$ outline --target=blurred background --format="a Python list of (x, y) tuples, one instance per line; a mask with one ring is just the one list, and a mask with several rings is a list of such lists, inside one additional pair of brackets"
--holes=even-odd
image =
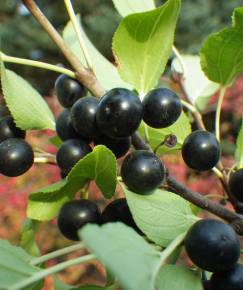
[[(0, 25), (1, 49), (9, 55), (58, 64), (67, 64), (47, 35), (42, 31), (38, 24), (18, 0), (2, 0), (0, 4)], [(27, 197), (29, 193), (60, 179), (59, 170), (54, 166), (36, 165), (22, 177), (12, 179), (0, 176), (0, 238), (7, 239), (16, 244), (19, 242), (21, 229), (25, 216)], [(176, 45), (182, 53), (197, 54), (205, 37), (211, 33), (219, 30), (226, 25), (230, 25), (232, 12), (235, 7), (242, 5), (242, 0), (223, 1), (219, 0), (182, 0), (182, 9), (176, 34)], [(111, 0), (75, 0), (73, 2), (76, 12), (81, 13), (83, 25), (88, 35), (95, 45), (109, 60), (113, 61), (111, 49), (111, 42), (113, 34), (121, 18), (115, 10)], [(222, 133), (225, 138), (223, 145), (223, 158), (226, 165), (230, 167), (233, 163), (232, 155), (235, 148), (235, 141), (242, 117), (243, 107), (243, 78), (239, 78), (234, 85), (228, 92), (223, 106), (224, 110), (222, 118)], [(222, 190), (219, 183), (210, 172), (199, 176), (186, 168), (182, 162), (180, 155), (164, 157), (167, 165), (177, 178), (187, 184), (193, 189), (205, 194), (211, 194), (222, 195)], [(57, 76), (55, 73), (23, 66), (7, 65), (29, 81), (43, 94), (56, 116), (61, 110), (53, 91), (54, 82)], [(38, 234), (38, 243), (43, 254), (68, 244), (68, 241), (62, 238), (56, 228), (54, 221), (43, 225)], [(61, 273), (61, 280), (74, 284), (88, 281), (90, 277), (95, 276), (97, 281), (103, 282), (104, 274), (100, 267), (93, 263), (88, 267), (80, 266)], [(68, 20), (63, 1), (59, 0), (36, 0), (38, 4), (57, 29), (61, 32)], [(29, 142), (50, 152), (55, 152), (55, 147), (51, 145), (48, 140), (54, 133), (48, 132), (30, 132), (27, 137)], [(215, 102), (216, 96), (204, 113), (204, 118), (209, 129), (213, 128)], [(46, 283), (45, 289), (51, 290), (53, 287), (50, 279)], [(93, 188), (93, 198), (99, 198), (99, 193)], [(0, 116), (6, 113), (1, 107)], [(159, 5), (164, 1), (157, 1)]]

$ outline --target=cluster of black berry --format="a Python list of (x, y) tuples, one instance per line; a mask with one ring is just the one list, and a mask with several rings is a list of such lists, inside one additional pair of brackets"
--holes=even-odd
[(101, 225), (110, 222), (121, 222), (132, 228), (141, 234), (141, 232), (134, 222), (133, 218), (128, 206), (125, 198), (121, 198), (115, 200), (105, 207), (102, 213), (100, 211), (97, 205), (93, 201), (83, 199), (79, 200), (74, 200), (67, 203), (62, 207), (59, 213), (57, 221), (59, 229), (63, 235), (67, 238), (71, 240), (79, 240), (78, 233), (77, 235), (78, 230), (88, 223), (92, 223)]
[(21, 175), (28, 171), (33, 164), (34, 160), (34, 153), (31, 146), (24, 140), (26, 132), (17, 127), (12, 117), (9, 115), (1, 118), (0, 121), (0, 173), (7, 176), (12, 177), (20, 176)]
[(195, 223), (188, 232), (185, 241), (185, 247), (188, 255), (193, 262), (200, 268), (207, 271), (213, 272), (211, 279), (205, 283), (205, 289), (218, 290), (243, 290), (243, 266), (237, 263), (240, 256), (240, 242), (232, 227), (218, 220), (204, 219), (206, 220), (201, 220)]
[[(158, 128), (164, 128), (173, 124), (179, 117), (182, 111), (182, 105), (177, 95), (169, 89), (156, 89), (147, 94), (142, 102), (132, 91), (121, 88), (112, 89), (103, 96), (99, 102), (96, 98), (90, 96), (86, 96), (86, 90), (75, 80), (63, 75), (57, 79), (55, 86), (58, 99), (62, 106), (66, 108), (58, 117), (56, 123), (56, 130), (58, 135), (63, 142), (57, 153), (57, 163), (65, 177), (73, 166), (88, 153), (92, 150), (90, 144), (92, 141), (94, 145), (102, 144), (109, 148), (118, 159), (123, 156), (129, 151), (131, 144), (131, 137), (138, 128), (142, 120), (151, 127)], [(132, 217), (125, 199), (118, 199), (108, 205), (101, 214), (96, 204), (87, 200), (77, 200), (69, 202), (62, 207), (58, 216), (58, 223), (60, 231), (69, 239), (78, 239), (77, 234), (77, 230), (87, 223), (96, 223), (98, 224), (115, 221), (120, 221), (132, 227), (137, 231), (141, 233), (137, 227)], [(139, 194), (147, 194), (161, 185), (164, 179), (164, 167), (161, 161), (154, 153), (140, 150), (131, 153), (126, 157), (122, 165), (121, 174), (124, 182), (130, 189)]]

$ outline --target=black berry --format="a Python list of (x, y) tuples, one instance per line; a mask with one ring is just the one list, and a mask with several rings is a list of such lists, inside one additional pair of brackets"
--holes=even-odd
[(27, 142), (22, 139), (12, 138), (10, 138), (0, 143), (0, 173), (7, 176), (12, 177), (20, 176), (21, 175), (28, 171), (33, 164), (34, 160), (34, 155), (33, 151), (31, 147)]
[(79, 134), (77, 132), (74, 128), (71, 122), (70, 112), (69, 109), (65, 109), (65, 110), (61, 112), (58, 116), (56, 120), (56, 130), (57, 134), (62, 141), (64, 141), (70, 139), (80, 138)]
[(181, 114), (182, 110), (182, 105), (179, 98), (176, 93), (166, 88), (159, 88), (151, 91), (146, 95), (143, 101), (144, 110), (143, 113), (143, 119), (145, 123), (154, 128), (165, 128), (175, 123)]
[(72, 123), (77, 132), (84, 138), (89, 139), (93, 139), (97, 133), (96, 118), (96, 114), (99, 102), (96, 98), (92, 97), (85, 97), (75, 102), (75, 103), (72, 107), (71, 111), (71, 115)]
[(59, 229), (64, 236), (68, 239), (73, 240), (79, 240), (78, 234), (78, 230), (82, 228), (85, 224), (91, 223), (100, 224), (101, 219), (101, 215), (99, 209), (95, 203), (88, 200), (74, 200), (64, 204), (60, 211), (58, 215), (57, 221)]
[(103, 96), (99, 104), (96, 116), (97, 123), (100, 130), (103, 134), (112, 138), (122, 138), (127, 137), (131, 135), (136, 131), (140, 124), (142, 118), (142, 114), (143, 108), (142, 104), (138, 97), (130, 91), (126, 89), (121, 88), (117, 88), (111, 90)]
[(239, 264), (236, 264), (233, 268), (228, 271), (221, 272), (217, 272), (212, 275), (211, 281), (213, 288), (213, 290), (243, 290), (243, 266)]
[(185, 162), (190, 168), (200, 171), (204, 171), (209, 170), (216, 166), (219, 160), (220, 156), (220, 146), (216, 138), (212, 133), (206, 131), (198, 130), (192, 133), (186, 138), (182, 147), (182, 155)]
[(131, 139), (130, 137), (118, 139), (113, 139), (104, 135), (100, 135), (95, 138), (94, 143), (96, 145), (104, 145), (113, 152), (117, 159), (123, 156), (128, 152), (131, 145)]
[(231, 175), (229, 182), (229, 187), (232, 194), (233, 195), (237, 198), (237, 200), (243, 203), (243, 168), (236, 171), (236, 172)]
[(86, 90), (83, 85), (82, 85), (76, 80), (65, 75), (60, 75), (57, 79), (55, 83), (55, 88), (57, 96), (58, 99), (61, 105), (66, 108), (71, 108), (74, 103), (80, 98), (84, 97), (87, 91)]
[(12, 117), (10, 116), (5, 116), (0, 119), (0, 142), (1, 142), (9, 138), (25, 138), (26, 132), (23, 130), (17, 127)]
[(141, 233), (141, 232), (135, 223), (125, 198), (122, 198), (115, 200), (108, 205), (106, 207), (102, 213), (101, 218), (102, 216), (102, 223), (117, 222), (121, 222), (131, 227), (138, 232)]
[(140, 150), (139, 151), (135, 151), (128, 155), (125, 159), (122, 165), (121, 170), (121, 175), (124, 182), (129, 189), (139, 194), (147, 194), (154, 190), (162, 184), (164, 179), (165, 172), (164, 167), (160, 159), (156, 155), (151, 152)]
[(212, 272), (220, 271), (224, 271), (232, 268), (239, 258), (240, 254), (240, 243), (238, 238), (233, 229), (228, 225), (222, 222), (217, 220), (205, 219), (197, 222), (191, 227), (186, 236), (185, 241), (185, 247), (189, 257), (197, 266), (205, 270)]
[(68, 173), (76, 163), (86, 155), (92, 151), (91, 147), (84, 141), (83, 141), (79, 139), (70, 139), (64, 142), (63, 142), (58, 151), (56, 157), (57, 163), (59, 167), (60, 167), (63, 174), (68, 174)]

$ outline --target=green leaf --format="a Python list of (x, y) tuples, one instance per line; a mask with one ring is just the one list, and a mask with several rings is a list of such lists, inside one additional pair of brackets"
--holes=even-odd
[(143, 12), (155, 9), (156, 8), (155, 5), (154, 0), (113, 0), (113, 3), (116, 9), (120, 14), (121, 16), (125, 17), (130, 14)]
[[(131, 86), (123, 81), (120, 77), (118, 73), (117, 68), (102, 55), (95, 47), (91, 42), (85, 33), (81, 25), (80, 26), (83, 40), (90, 55), (90, 57), (93, 62), (93, 68), (97, 78), (104, 88), (107, 90), (118, 87), (131, 88)], [(84, 65), (86, 65), (85, 57), (82, 51), (75, 32), (72, 25), (71, 21), (69, 21), (65, 28), (63, 32), (63, 37), (65, 41), (70, 47), (75, 54), (82, 63)], [(78, 15), (78, 19), (80, 23), (80, 16)]]
[(239, 169), (243, 167), (243, 122), (242, 120), (242, 124), (238, 137), (237, 136), (236, 148), (235, 157), (237, 164), (237, 168)]
[(243, 44), (242, 40), (243, 36), (243, 7), (235, 8), (233, 15), (233, 20), (232, 27), (223, 30), (217, 33), (213, 34), (208, 37), (201, 50), (200, 57), (201, 55), (201, 65), (203, 70), (209, 79), (215, 82), (219, 83), (224, 86), (230, 85), (235, 78), (243, 72)]
[(58, 213), (63, 204), (74, 198), (75, 193), (85, 184), (86, 179), (80, 177), (78, 178), (73, 178), (68, 181), (64, 180), (60, 181), (42, 189), (37, 192), (30, 194), (28, 202), (27, 213), (28, 218), (41, 221), (46, 221), (50, 220), (55, 217)]
[(72, 200), (76, 192), (84, 186), (86, 182), (90, 179), (94, 180), (106, 198), (110, 198), (114, 195), (117, 182), (117, 165), (115, 156), (109, 149), (102, 145), (100, 145), (95, 147), (93, 151), (85, 156), (84, 158), (77, 162), (68, 175), (66, 179), (53, 184), (29, 195), (29, 198), (27, 212), (27, 216), (32, 219), (42, 221), (46, 221), (55, 217), (58, 213), (63, 204), (70, 200)]
[[(167, 128), (161, 129), (157, 129), (147, 126), (148, 134), (149, 138), (149, 142), (153, 149), (155, 149), (163, 140), (164, 142), (165, 137), (169, 135), (175, 135), (177, 138), (177, 144), (174, 148), (170, 148), (164, 145), (159, 148), (158, 153), (161, 154), (174, 152), (180, 150), (184, 141), (186, 138), (191, 132), (191, 125), (189, 119), (184, 112), (183, 112), (177, 121), (171, 126)], [(142, 137), (145, 138), (144, 122), (140, 125), (139, 131)]]
[(117, 279), (122, 289), (131, 290), (154, 290), (154, 276), (153, 274), (159, 265), (160, 257), (159, 253), (132, 229), (124, 224), (118, 223), (112, 223), (101, 226), (93, 225), (85, 226), (79, 233), (83, 241), (90, 250), (96, 254), (98, 258), (110, 271)]
[[(211, 97), (216, 93), (219, 88), (219, 84), (213, 82), (208, 79), (205, 75), (201, 68), (199, 56), (193, 55), (181, 55), (182, 58), (187, 70), (186, 77), (184, 81), (184, 86), (190, 100), (199, 110), (203, 111), (206, 107)], [(177, 57), (172, 64), (173, 69), (182, 74), (182, 69)]]
[(168, 265), (164, 265), (161, 269), (157, 278), (156, 287), (157, 290), (203, 290), (203, 288), (199, 272), (192, 271), (184, 267), (180, 266)]
[(157, 244), (165, 247), (179, 235), (187, 231), (190, 227), (197, 219), (197, 217), (193, 215), (189, 203), (182, 198), (171, 192), (158, 189), (151, 194), (145, 196), (133, 193), (123, 186), (123, 190), (127, 199), (128, 205), (135, 221), (137, 225), (146, 235), (150, 239)]
[(33, 256), (39, 256), (40, 254), (40, 252), (37, 244), (35, 240), (35, 236), (37, 231), (38, 231), (40, 225), (39, 222), (33, 220), (27, 219), (24, 223), (22, 231), (21, 236), (20, 246), (24, 249), (26, 250), (26, 252)]
[(91, 153), (86, 156), (75, 165), (67, 177), (69, 181), (69, 179), (80, 176), (88, 178), (94, 180), (101, 191), (106, 198), (110, 198), (114, 195), (117, 182), (117, 164), (116, 159), (113, 153), (106, 147), (102, 145), (99, 145), (94, 148), (92, 153)]
[[(11, 245), (8, 241), (0, 240), (0, 289), (5, 290), (9, 287), (20, 282), (21, 281), (31, 276), (40, 270), (40, 268), (34, 267), (28, 263), (34, 258), (27, 254), (22, 248)], [(39, 282), (30, 287), (26, 288), (26, 290), (38, 290), (42, 289), (42, 283)]]
[(1, 79), (2, 87), (4, 98), (9, 109), (18, 127), (24, 130), (28, 130), (55, 129), (55, 122), (54, 117), (52, 113), (47, 104), (42, 97), (28, 82), (18, 75), (12, 71), (4, 68), (6, 67), (1, 62)]
[(174, 34), (177, 20), (180, 8), (180, 0), (168, 0), (164, 5), (159, 8), (152, 11), (130, 15), (123, 19), (116, 32), (113, 39), (113, 51), (116, 58), (120, 75), (127, 82), (128, 82), (142, 95), (148, 92), (151, 88), (155, 87), (161, 75), (164, 71), (167, 62), (171, 52), (174, 39)]

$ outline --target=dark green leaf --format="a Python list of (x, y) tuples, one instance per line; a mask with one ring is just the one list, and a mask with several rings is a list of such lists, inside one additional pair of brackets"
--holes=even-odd
[(26, 81), (21, 77), (12, 71), (5, 69), (4, 63), (1, 63), (1, 79), (2, 87), (4, 98), (9, 109), (17, 125), (21, 128), (25, 130), (29, 130), (34, 129), (38, 130), (45, 129), (55, 129), (55, 123), (53, 115), (47, 104), (39, 93)]
[(121, 223), (113, 223), (111, 224), (107, 224), (101, 227), (94, 225), (89, 225), (80, 231), (80, 236), (88, 248), (97, 255), (99, 259), (111, 272), (117, 278), (122, 289), (131, 290), (154, 290), (154, 273), (159, 265), (160, 257), (159, 253), (132, 229)]
[(230, 85), (235, 78), (243, 72), (243, 44), (242, 40), (243, 36), (243, 6), (234, 10), (232, 27), (223, 30), (217, 33), (213, 34), (208, 37), (201, 50), (201, 65), (203, 70), (209, 79), (215, 82), (219, 83), (223, 86)]
[(180, 8), (180, 0), (168, 0), (164, 5), (157, 9), (147, 12), (134, 14), (130, 15), (123, 19), (116, 32), (113, 39), (113, 51), (116, 58), (120, 75), (125, 81), (129, 83), (142, 95), (146, 93), (157, 84), (160, 77), (164, 70), (172, 49), (176, 24)]

